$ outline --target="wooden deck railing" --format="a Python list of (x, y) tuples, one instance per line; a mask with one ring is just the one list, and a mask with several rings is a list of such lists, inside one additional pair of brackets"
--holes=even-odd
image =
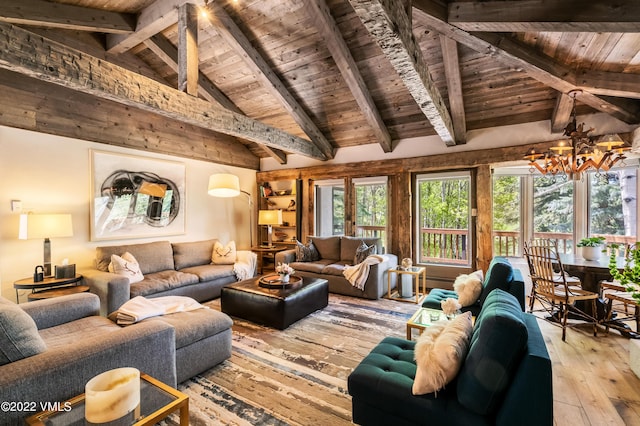
[[(422, 228), (420, 238), (422, 249), (421, 263), (445, 263), (464, 264), (468, 263), (468, 231), (464, 230), (437, 228)], [(516, 231), (493, 231), (494, 255), (509, 256), (522, 256), (522, 244), (520, 233)], [(533, 238), (546, 238), (556, 240), (560, 253), (573, 253), (573, 236), (569, 233), (535, 232)], [(637, 238), (617, 235), (603, 235), (608, 243), (631, 244), (636, 242)]]

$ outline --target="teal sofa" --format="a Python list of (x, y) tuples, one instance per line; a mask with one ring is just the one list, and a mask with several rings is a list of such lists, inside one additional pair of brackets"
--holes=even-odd
[[(520, 270), (514, 269), (509, 261), (506, 257), (494, 257), (491, 262), (487, 272), (484, 274), (483, 289), (478, 300), (474, 304), (461, 308), (462, 312), (470, 311), (474, 317), (478, 315), (486, 298), (494, 289), (499, 288), (513, 295), (517, 300), (520, 305), (522, 311), (525, 311), (525, 287), (523, 278)], [(441, 302), (449, 298), (457, 299), (458, 295), (454, 290), (440, 289), (432, 289), (421, 306), (434, 309), (441, 309)]]
[(553, 424), (552, 365), (535, 316), (522, 312), (516, 297), (497, 288), (488, 295), (475, 322), (468, 353), (456, 378), (437, 393), (416, 396), (411, 393), (416, 370), (414, 355), (415, 342), (395, 337), (386, 337), (361, 362), (348, 377), (348, 390), (352, 398), (353, 423), (364, 425), (394, 425), (467, 426), (471, 425), (524, 426), (544, 426)]

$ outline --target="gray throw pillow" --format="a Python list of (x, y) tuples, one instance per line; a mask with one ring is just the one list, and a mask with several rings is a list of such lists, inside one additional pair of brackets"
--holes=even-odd
[(0, 305), (0, 365), (3, 365), (44, 352), (47, 346), (38, 333), (37, 327), (33, 319), (24, 311), (16, 305), (9, 302), (2, 302)]
[(296, 261), (301, 262), (307, 262), (316, 261), (320, 259), (320, 255), (312, 241), (305, 245), (296, 240)]
[(376, 254), (376, 245), (374, 244), (368, 246), (362, 241), (360, 245), (356, 250), (354, 261), (354, 265), (362, 263), (369, 255)]

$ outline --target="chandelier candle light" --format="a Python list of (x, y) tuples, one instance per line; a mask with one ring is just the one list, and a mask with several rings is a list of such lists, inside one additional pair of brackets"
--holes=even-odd
[(599, 171), (608, 171), (617, 163), (625, 159), (624, 152), (630, 150), (632, 146), (626, 145), (617, 134), (604, 135), (596, 140), (587, 135), (595, 129), (591, 128), (585, 130), (584, 123), (577, 125), (576, 112), (576, 96), (582, 91), (574, 90), (568, 93), (573, 99), (573, 106), (571, 116), (571, 120), (567, 125), (563, 133), (571, 140), (561, 140), (548, 151), (541, 153), (532, 148), (525, 154), (524, 159), (528, 160), (532, 172), (537, 170), (544, 175), (550, 174), (554, 175), (560, 174), (576, 180), (580, 180), (582, 172), (592, 169)]

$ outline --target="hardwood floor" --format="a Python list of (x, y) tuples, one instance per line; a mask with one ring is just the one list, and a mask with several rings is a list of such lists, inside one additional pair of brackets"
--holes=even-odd
[(640, 425), (640, 380), (629, 368), (629, 339), (621, 336), (619, 332), (611, 329), (608, 335), (603, 327), (599, 327), (598, 336), (592, 336), (592, 327), (586, 325), (568, 329), (565, 343), (561, 339), (561, 328), (543, 320), (538, 320), (553, 364), (554, 410), (554, 423), (559, 426), (572, 425)]

